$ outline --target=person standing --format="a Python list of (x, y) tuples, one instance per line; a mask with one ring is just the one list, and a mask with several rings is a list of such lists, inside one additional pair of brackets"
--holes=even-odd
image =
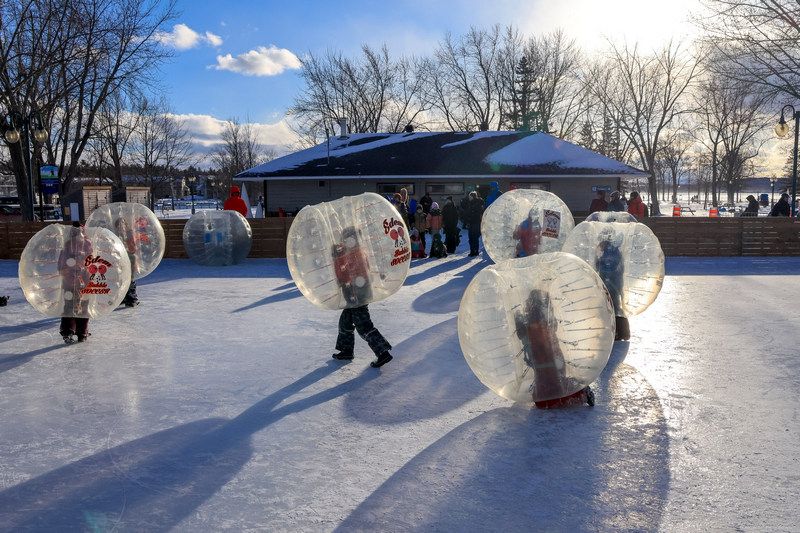
[(775, 203), (770, 212), (768, 216), (775, 217), (789, 217), (791, 213), (790, 212), (789, 196), (787, 193), (783, 193), (780, 198), (778, 202)]
[(357, 230), (353, 227), (343, 228), (341, 242), (333, 245), (332, 256), (337, 282), (344, 298), (351, 307), (343, 309), (338, 324), (338, 333), (335, 349), (339, 351), (331, 356), (338, 360), (352, 360), (354, 356), (354, 330), (366, 341), (378, 358), (369, 365), (375, 368), (382, 366), (393, 359), (389, 351), (392, 347), (374, 325), (370, 316), (367, 303), (372, 297), (367, 256), (360, 247)]
[(421, 207), (424, 214), (426, 215), (430, 212), (431, 206), (433, 202), (432, 199), (426, 191), (426, 194), (420, 199), (419, 204)]
[(433, 202), (431, 208), (431, 209), (426, 218), (427, 226), (432, 236), (439, 234), (441, 229), (443, 225), (443, 216), (441, 211), (437, 202)]
[(490, 189), (485, 200), (485, 204), (484, 207), (487, 208), (503, 193), (499, 189), (499, 183), (495, 181), (490, 183)]
[(64, 300), (64, 309), (60, 323), (59, 331), (65, 343), (72, 344), (77, 336), (77, 342), (85, 342), (89, 335), (88, 328), (89, 318), (84, 318), (79, 315), (87, 315), (88, 302), (81, 295), (81, 291), (89, 282), (89, 274), (85, 266), (86, 257), (93, 253), (92, 243), (88, 238), (79, 222), (73, 222), (69, 237), (59, 255), (58, 260), (58, 269), (61, 276), (62, 288), (62, 293), (72, 295)]
[(248, 217), (247, 205), (241, 197), (241, 193), (239, 187), (233, 184), (230, 189), (230, 197), (224, 202), (223, 207), (224, 210), (229, 210), (236, 211), (246, 218)]
[(626, 207), (624, 202), (621, 198), (621, 193), (618, 191), (613, 191), (611, 195), (611, 201), (608, 203), (607, 210), (610, 211), (626, 212)]
[(410, 227), (409, 215), (407, 205), (403, 202), (401, 193), (395, 193), (393, 196), (393, 204), (398, 211), (405, 224), (407, 228)]
[(445, 235), (445, 243), (447, 252), (450, 254), (454, 254), (459, 242), (459, 235), (458, 222), (459, 218), (458, 211), (453, 201), (452, 196), (448, 196), (442, 210), (443, 224)]
[(642, 221), (646, 216), (645, 210), (645, 206), (638, 192), (632, 191), (630, 194), (630, 199), (628, 205), (628, 213), (635, 217), (637, 221)]
[(604, 190), (597, 190), (596, 198), (592, 200), (589, 210), (589, 213), (599, 212), (606, 211), (608, 207), (608, 204), (605, 198), (606, 194)]
[(748, 200), (748, 205), (742, 213), (741, 216), (744, 217), (757, 217), (759, 212), (759, 203), (757, 199), (752, 195), (748, 195), (746, 199)]
[(484, 209), (484, 202), (475, 190), (469, 193), (469, 198), (466, 209), (465, 220), (468, 226), (468, 230), (470, 250), (469, 256), (479, 256), (479, 241), (481, 234), (481, 221)]
[(137, 258), (136, 253), (137, 247), (136, 236), (133, 230), (122, 216), (115, 220), (115, 233), (122, 241), (126, 249), (131, 265), (131, 281), (125, 296), (121, 303), (127, 307), (134, 307), (140, 304), (138, 297), (136, 283), (134, 276), (137, 269)]

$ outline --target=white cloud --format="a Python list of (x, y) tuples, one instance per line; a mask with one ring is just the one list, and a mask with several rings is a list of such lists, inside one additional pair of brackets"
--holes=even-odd
[(187, 50), (195, 47), (201, 44), (209, 44), (215, 47), (222, 45), (223, 41), (221, 37), (207, 30), (203, 36), (185, 24), (180, 23), (173, 26), (172, 31), (168, 32), (160, 31), (155, 34), (155, 39), (163, 45), (174, 48), (178, 50)]
[[(181, 122), (186, 128), (194, 146), (194, 150), (200, 159), (200, 166), (209, 166), (213, 165), (212, 154), (222, 143), (221, 137), (226, 121), (206, 114), (171, 114), (170, 116)], [(287, 122), (285, 118), (273, 123), (251, 123), (259, 142), (265, 147), (272, 150), (279, 156), (289, 152), (299, 139)]]
[(217, 56), (217, 64), (210, 67), (219, 70), (226, 70), (250, 76), (272, 76), (280, 74), (287, 69), (297, 69), (301, 68), (301, 62), (297, 56), (288, 49), (283, 49), (272, 45), (268, 47), (262, 46), (234, 57), (230, 54)]

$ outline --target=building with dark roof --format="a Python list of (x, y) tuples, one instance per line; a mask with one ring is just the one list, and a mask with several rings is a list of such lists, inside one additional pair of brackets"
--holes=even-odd
[(426, 193), (439, 202), (449, 195), (457, 201), (469, 192), (497, 180), (502, 191), (518, 188), (538, 188), (548, 190), (561, 197), (574, 212), (581, 213), (587, 210), (597, 188), (617, 190), (622, 179), (646, 178), (647, 174), (638, 169), (542, 132), (485, 131), (481, 132), (408, 132), (393, 134), (353, 134), (330, 138), (328, 142), (281, 157), (238, 174), (236, 181), (263, 181), (267, 210), (273, 212), (281, 208), (290, 211), (308, 205), (369, 191), (390, 195), (405, 186), (410, 195), (418, 199)]

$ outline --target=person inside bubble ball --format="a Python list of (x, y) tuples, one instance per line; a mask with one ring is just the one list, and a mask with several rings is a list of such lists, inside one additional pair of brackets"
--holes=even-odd
[(620, 246), (614, 242), (611, 232), (601, 233), (601, 239), (596, 250), (595, 269), (605, 285), (613, 302), (616, 318), (616, 333), (615, 340), (630, 340), (629, 320), (623, 315), (622, 308), (624, 265)]
[(545, 409), (585, 404), (594, 406), (594, 394), (590, 387), (586, 386), (576, 392), (565, 395), (564, 392), (575, 388), (571, 378), (565, 375), (566, 365), (556, 333), (558, 324), (553, 312), (549, 295), (542, 290), (533, 289), (524, 303), (523, 313), (515, 313), (515, 327), (517, 336), (522, 342), (523, 348), (516, 358), (518, 382), (518, 388), (529, 371), (533, 370), (533, 380), (529, 389), (532, 398), (545, 398), (534, 401), (535, 407)]
[(369, 274), (369, 265), (366, 254), (360, 245), (358, 231), (353, 227), (343, 228), (341, 242), (332, 245), (332, 256), (336, 279), (345, 300), (352, 307), (343, 309), (338, 324), (338, 334), (335, 349), (339, 351), (331, 356), (338, 360), (352, 360), (354, 356), (355, 330), (366, 341), (377, 357), (370, 365), (375, 368), (382, 366), (393, 358), (389, 351), (392, 347), (372, 323), (367, 304), (372, 296)]
[(134, 273), (136, 270), (136, 261), (137, 239), (136, 234), (123, 217), (119, 217), (114, 221), (115, 230), (115, 234), (120, 237), (126, 249), (131, 265), (131, 281), (125, 296), (122, 302), (126, 307), (133, 307), (138, 305), (139, 301), (136, 288), (136, 283), (134, 279)]
[(58, 269), (61, 277), (64, 308), (59, 330), (66, 344), (71, 344), (76, 340), (83, 343), (89, 335), (88, 330), (89, 319), (79, 316), (87, 314), (88, 301), (81, 297), (81, 290), (89, 283), (89, 273), (85, 267), (86, 257), (93, 253), (92, 245), (79, 222), (73, 222), (69, 236), (58, 257)]
[(528, 214), (528, 217), (516, 227), (512, 236), (516, 241), (516, 257), (524, 257), (536, 254), (540, 245), (542, 228), (539, 219), (540, 211), (536, 208), (531, 208)]

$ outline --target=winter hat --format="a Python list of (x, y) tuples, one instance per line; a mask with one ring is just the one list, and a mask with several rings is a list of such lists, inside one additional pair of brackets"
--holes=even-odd
[(439, 204), (437, 202), (433, 202), (431, 206), (431, 210), (438, 209), (439, 209)]
[(232, 185), (230, 189), (230, 194), (233, 195), (238, 195), (240, 194), (240, 190), (238, 186), (234, 185)]
[(754, 200), (756, 199), (753, 195), (749, 195), (745, 198), (748, 200)]
[(620, 192), (618, 191), (613, 191), (611, 194), (611, 198), (619, 198), (620, 196)]

